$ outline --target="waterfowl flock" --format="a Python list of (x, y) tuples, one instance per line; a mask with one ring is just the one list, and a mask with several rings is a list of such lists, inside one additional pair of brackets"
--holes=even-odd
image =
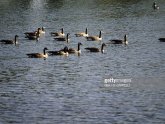
[[(70, 37), (70, 33), (66, 33), (66, 35), (65, 36), (64, 30), (65, 29), (61, 28), (61, 32), (50, 32), (50, 34), (53, 38), (54, 40), (52, 41), (57, 42), (63, 42), (65, 46), (66, 47), (59, 49), (61, 50), (54, 50), (48, 51), (48, 49), (46, 46), (43, 50), (43, 53), (31, 53), (25, 54), (30, 58), (47, 58), (48, 56), (52, 56), (63, 55), (68, 56), (70, 54), (76, 54), (80, 55), (81, 53), (81, 51), (80, 46), (84, 44), (80, 43), (82, 42), (78, 42), (77, 47), (77, 49), (73, 48), (68, 48), (67, 44), (68, 45), (70, 40), (69, 35)], [(88, 33), (88, 27), (87, 29), (86, 27), (85, 32), (79, 32), (74, 34), (76, 38), (77, 37), (84, 37), (84, 40), (87, 41), (93, 42), (95, 41), (99, 43), (102, 41), (102, 31), (99, 31), (99, 36), (89, 36)], [(37, 30), (30, 32), (25, 32), (24, 34), (26, 39), (27, 38), (29, 40), (34, 40), (39, 41), (40, 37), (45, 36), (42, 34), (45, 34), (45, 28), (41, 27), (43, 28), (37, 28)], [(102, 43), (100, 48), (98, 48), (94, 46), (90, 47), (85, 47), (84, 50), (91, 52), (99, 52), (104, 53), (104, 48), (106, 45), (106, 43)], [(18, 35), (15, 35), (15, 39), (13, 40), (2, 40), (0, 41), (1, 43), (10, 44), (16, 44), (17, 41), (18, 43)], [(117, 43), (114, 44), (123, 44), (127, 45), (128, 43), (126, 36), (127, 36), (126, 34), (124, 40), (113, 40)]]
[[(68, 48), (68, 46), (67, 46), (70, 40), (69, 38), (70, 34), (71, 33), (66, 33), (66, 36), (63, 28), (59, 29), (62, 31), (58, 32), (50, 32), (50, 35), (53, 37), (54, 41), (61, 41), (65, 43), (65, 42), (67, 43), (65, 47), (60, 49), (61, 50), (48, 51), (48, 49), (46, 46), (43, 50), (43, 53), (31, 53), (25, 54), (30, 58), (46, 58), (49, 56), (59, 55), (63, 55), (67, 56), (70, 54), (76, 54), (80, 55), (81, 51), (80, 46), (83, 45), (81, 42), (78, 42), (78, 46), (77, 49), (72, 48)], [(111, 39), (107, 42), (106, 43), (102, 43), (100, 48), (98, 48), (94, 46), (90, 47), (87, 47), (83, 48), (87, 51), (92, 52), (99, 52), (104, 53), (104, 47), (108, 45), (105, 44), (119, 44), (128, 45), (128, 36), (129, 35), (125, 34), (123, 39)], [(87, 29), (86, 27), (85, 32), (79, 32), (74, 34), (76, 38), (77, 37), (83, 37), (87, 40), (85, 41), (96, 41), (101, 42), (102, 40), (102, 35), (103, 31), (100, 30), (98, 36), (93, 36), (88, 34), (88, 27)], [(24, 33), (25, 37), (26, 38), (30, 40), (34, 40), (39, 41), (40, 37), (42, 37), (45, 33), (45, 29), (46, 28), (42, 27), (34, 31), (30, 32), (26, 32)], [(12, 40), (4, 39), (0, 40), (0, 43), (3, 44), (15, 44), (15, 46), (18, 42), (18, 35), (15, 35), (14, 39)], [(159, 8), (155, 1), (152, 6), (154, 8), (152, 9), (158, 10)], [(163, 38), (164, 37), (157, 39), (161, 42), (165, 42), (165, 37)]]

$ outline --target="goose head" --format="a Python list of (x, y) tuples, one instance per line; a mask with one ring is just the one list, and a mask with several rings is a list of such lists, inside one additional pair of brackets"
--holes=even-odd
[(78, 44), (78, 50), (77, 51), (81, 52), (80, 47), (82, 44), (80, 41)]
[(67, 37), (69, 37), (70, 33), (67, 33)]
[(82, 45), (83, 45), (80, 41), (78, 44), (79, 46)]
[(48, 50), (48, 48), (46, 46), (43, 50), (44, 56), (46, 54), (46, 50)]
[(16, 39), (20, 36), (17, 35), (15, 35), (15, 39)]
[(66, 54), (68, 51), (68, 47), (66, 45), (63, 50)]
[(46, 48), (45, 46), (44, 50), (48, 50), (47, 46)]

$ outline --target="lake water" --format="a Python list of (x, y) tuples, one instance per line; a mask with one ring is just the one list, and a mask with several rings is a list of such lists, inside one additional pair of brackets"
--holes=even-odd
[[(0, 39), (13, 39), (15, 34), (19, 35), (19, 45), (6, 45), (0, 44), (0, 124), (94, 124), (139, 124), (143, 123), (148, 124), (165, 124), (165, 43), (159, 42), (157, 38), (165, 37), (165, 0), (157, 0), (158, 5), (160, 6), (160, 10), (153, 10), (152, 6), (153, 0), (90, 0), (88, 1), (82, 0), (0, 0)], [(81, 49), (82, 53), (80, 56), (74, 55), (69, 55), (68, 57), (60, 56), (49, 56), (47, 60), (41, 59), (31, 59), (26, 56), (27, 53), (37, 52), (41, 52), (45, 46), (50, 50), (58, 50), (66, 46), (76, 48), (78, 41), (82, 43)], [(122, 39), (125, 34), (128, 34), (128, 46), (120, 45), (107, 45), (104, 54), (100, 53), (91, 53), (86, 51), (84, 47), (100, 47), (102, 42), (106, 43), (111, 39), (118, 38)], [(89, 35), (98, 35), (100, 29), (103, 31), (103, 40), (100, 42), (90, 42), (83, 38), (78, 38), (73, 35), (77, 32), (84, 31), (87, 26)], [(24, 35), (24, 32), (33, 31), (42, 26), (45, 26), (46, 34), (38, 42), (27, 40)], [(64, 27), (64, 33), (70, 33), (70, 43), (61, 42), (57, 42), (50, 36), (50, 32), (59, 30)]]

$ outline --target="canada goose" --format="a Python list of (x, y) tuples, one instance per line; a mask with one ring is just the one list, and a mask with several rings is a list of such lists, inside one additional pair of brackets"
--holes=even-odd
[(55, 37), (54, 39), (58, 41), (67, 41), (67, 44), (69, 42), (69, 38), (70, 32), (69, 34), (68, 32), (66, 37)]
[(48, 53), (47, 55), (46, 50), (49, 50), (45, 47), (43, 50), (43, 53), (33, 53), (25, 54), (30, 58), (47, 58), (48, 57)]
[(165, 42), (165, 38), (159, 38), (160, 43), (161, 42)]
[(155, 9), (156, 10), (157, 9), (158, 11), (159, 7), (156, 3), (155, 1), (152, 6), (154, 10)]
[(78, 37), (83, 37), (81, 36), (86, 37), (88, 37), (88, 29), (86, 28), (85, 32), (80, 32), (75, 34), (77, 38)]
[(23, 33), (27, 36), (24, 37), (27, 38), (30, 40), (37, 40), (38, 42), (41, 32), (41, 28), (38, 28), (38, 30), (34, 32), (29, 32)]
[(68, 51), (69, 54), (76, 53), (80, 54), (81, 52), (80, 45), (81, 45), (83, 44), (79, 42), (78, 45), (78, 46), (77, 50), (72, 48), (69, 48)]
[(61, 28), (61, 32), (51, 32), (51, 35), (57, 37), (57, 36), (64, 37), (65, 36), (63, 28)]
[(16, 34), (14, 40), (0, 40), (1, 43), (6, 44), (17, 44), (19, 42), (17, 41), (19, 36), (17, 35)]
[(128, 43), (127, 39), (127, 35), (124, 35), (124, 40), (116, 39), (109, 40), (111, 41), (108, 43), (113, 44), (123, 44), (127, 45)]
[(105, 45), (107, 44), (103, 43), (102, 42), (101, 49), (93, 47), (90, 47), (84, 49), (91, 51), (89, 52), (100, 52), (104, 53), (104, 46), (107, 46)]
[(58, 51), (48, 51), (49, 55), (63, 55), (68, 56), (68, 47), (66, 46), (67, 47), (63, 47), (65, 48)]
[(101, 41), (102, 39), (102, 35), (100, 30), (99, 35), (100, 36), (90, 36), (86, 37), (87, 39), (87, 41)]
[(41, 30), (41, 28), (38, 28), (37, 31), (31, 32), (25, 32), (24, 35), (25, 33), (25, 38), (27, 38), (27, 37), (36, 35), (37, 33), (40, 34)]

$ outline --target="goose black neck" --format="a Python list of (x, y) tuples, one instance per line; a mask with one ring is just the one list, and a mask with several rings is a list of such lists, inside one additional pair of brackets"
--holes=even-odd
[(101, 38), (101, 30), (99, 33), (99, 38)]
[(42, 29), (43, 32), (45, 30), (43, 26)]
[(15, 45), (17, 41), (17, 36), (15, 36), (14, 43), (15, 41)]
[(103, 43), (101, 47), (101, 52), (103, 52), (104, 47)]
[(88, 32), (87, 31), (87, 27), (85, 32), (87, 35)]
[(69, 34), (67, 34), (66, 38), (67, 44), (69, 41)]
[(80, 49), (80, 44), (78, 44), (78, 52)]
[(46, 53), (46, 49), (43, 50), (44, 56)]
[(17, 39), (17, 36), (15, 36), (15, 40), (14, 40), (16, 44)]
[(37, 38), (40, 34), (40, 29), (38, 29), (36, 34)]
[(63, 31), (63, 27), (61, 30), (62, 35), (64, 32)]
[(124, 42), (128, 41), (127, 40), (127, 35), (125, 35), (124, 38)]

